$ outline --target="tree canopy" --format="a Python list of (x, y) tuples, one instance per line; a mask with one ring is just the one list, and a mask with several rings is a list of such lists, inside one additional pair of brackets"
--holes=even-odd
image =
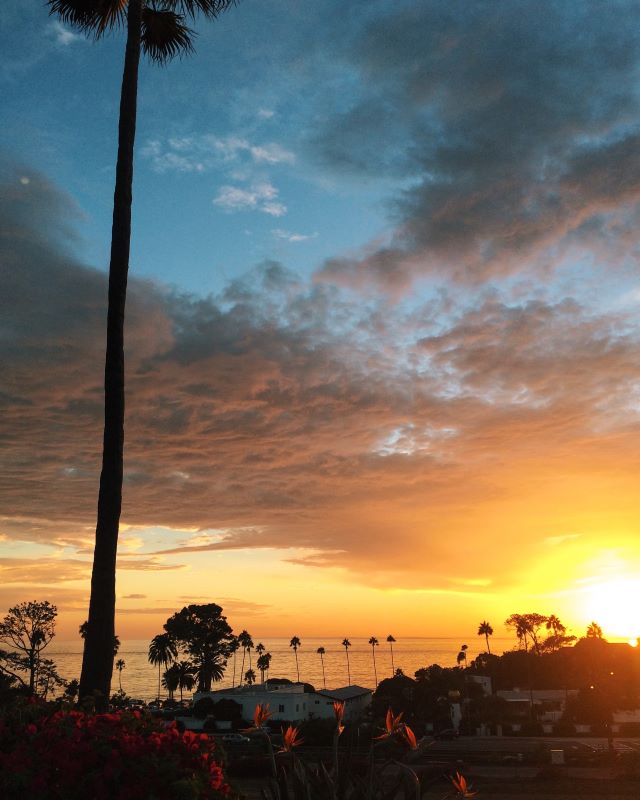
[(229, 656), (233, 653), (235, 641), (232, 630), (218, 604), (192, 604), (185, 607), (167, 620), (164, 626), (166, 632), (182, 653), (188, 656), (198, 671), (198, 691), (210, 691), (212, 680), (219, 680), (222, 676)]

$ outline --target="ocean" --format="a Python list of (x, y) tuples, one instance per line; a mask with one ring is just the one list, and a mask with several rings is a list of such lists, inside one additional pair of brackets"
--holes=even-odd
[[(413, 677), (416, 670), (436, 663), (448, 667), (456, 666), (456, 658), (463, 643), (468, 645), (467, 657), (470, 661), (479, 653), (484, 651), (484, 637), (464, 640), (457, 638), (400, 638), (393, 644), (394, 666), (402, 669), (406, 675)], [(300, 680), (311, 684), (318, 689), (323, 688), (323, 677), (320, 656), (316, 653), (319, 647), (325, 647), (324, 661), (326, 688), (337, 688), (348, 684), (347, 659), (339, 640), (300, 637), (302, 641), (297, 653)], [(148, 701), (157, 696), (158, 669), (147, 662), (149, 640), (124, 640), (117, 656), (126, 662), (121, 677), (123, 690), (130, 696)], [(351, 683), (370, 688), (376, 686), (371, 646), (366, 638), (352, 637), (349, 658)], [(43, 652), (56, 662), (60, 675), (68, 680), (79, 678), (82, 658), (82, 641), (55, 641)], [(269, 676), (297, 680), (295, 655), (286, 638), (266, 638), (255, 642), (262, 641), (272, 658)], [(391, 651), (385, 637), (380, 637), (380, 644), (375, 649), (377, 682), (392, 675)], [(516, 644), (515, 638), (493, 637), (489, 640), (493, 651), (500, 654)], [(233, 684), (233, 656), (222, 681), (214, 684), (214, 688), (227, 688)], [(242, 651), (236, 653), (236, 686), (242, 663)], [(114, 669), (112, 691), (119, 689), (119, 673)], [(255, 666), (257, 657), (254, 649), (251, 653), (251, 663), (259, 681), (260, 675)], [(244, 671), (249, 668), (248, 658), (245, 658)]]

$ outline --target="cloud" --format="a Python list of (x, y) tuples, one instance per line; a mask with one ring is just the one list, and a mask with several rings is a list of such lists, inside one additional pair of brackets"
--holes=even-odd
[(54, 37), (57, 44), (64, 47), (79, 41), (84, 41), (86, 38), (73, 32), (67, 28), (59, 21), (55, 20), (50, 23), (48, 27), (50, 34)]
[[(444, 1), (425, 4), (406, 4), (373, 18), (356, 34), (349, 50), (342, 54), (354, 72), (354, 91), (348, 104), (326, 101), (335, 110), (310, 136), (311, 150), (327, 169), (395, 180), (401, 188), (389, 204), (396, 231), (385, 246), (374, 244), (354, 256), (329, 259), (320, 274), (326, 279), (353, 284), (376, 282), (388, 286), (405, 286), (421, 275), (441, 275), (466, 283), (477, 283), (528, 270), (550, 271), (569, 259), (608, 253), (607, 263), (636, 259), (640, 166), (640, 105), (635, 76), (640, 65), (639, 7), (630, 1), (618, 5), (547, 3), (543, 16), (535, 0), (516, 3), (504, 0), (490, 4), (452, 4)], [(619, 229), (625, 230), (625, 247), (619, 247)]]
[(228, 211), (258, 210), (271, 216), (279, 217), (285, 215), (288, 208), (278, 201), (278, 190), (271, 184), (267, 182), (252, 185), (249, 189), (233, 186), (222, 186), (213, 200), (214, 204)]
[[(138, 570), (177, 569), (197, 552), (269, 548), (310, 570), (347, 570), (352, 580), (383, 589), (402, 587), (433, 591), (480, 591), (479, 578), (497, 592), (519, 580), (523, 567), (543, 558), (544, 538), (564, 536), (569, 525), (579, 526), (587, 543), (601, 519), (617, 519), (611, 538), (623, 551), (637, 535), (637, 434), (640, 429), (639, 330), (634, 310), (596, 311), (569, 297), (552, 300), (492, 290), (456, 299), (445, 291), (424, 302), (392, 303), (377, 296), (368, 303), (327, 284), (307, 285), (277, 263), (269, 262), (230, 284), (219, 297), (198, 298), (131, 277), (127, 310), (127, 433), (123, 522), (134, 536), (150, 525), (197, 533), (198, 539), (180, 534), (159, 553), (122, 553), (120, 568)], [(18, 180), (24, 169), (7, 179), (1, 193), (0, 263), (9, 267), (2, 272), (0, 359), (3, 364), (0, 430), (4, 467), (0, 476), (0, 534), (7, 540), (62, 544), (88, 556), (91, 550), (101, 442), (102, 370), (106, 277), (73, 257), (78, 211), (43, 178), (31, 172), (27, 186)], [(64, 569), (67, 576), (84, 575), (89, 562), (74, 558)], [(12, 563), (3, 565), (16, 580), (37, 565)], [(45, 560), (42, 587), (55, 580), (52, 558)], [(581, 508), (581, 518), (566, 522), (574, 508)]]
[(281, 229), (278, 228), (271, 231), (272, 235), (277, 239), (284, 240), (291, 243), (296, 243), (306, 241), (310, 239), (317, 238), (318, 234), (317, 232), (310, 234), (304, 234), (296, 233)]
[(132, 594), (124, 595), (123, 594), (122, 599), (146, 599), (148, 595), (142, 594), (134, 593)]
[(164, 139), (149, 139), (141, 149), (141, 156), (149, 161), (155, 171), (161, 173), (172, 171), (187, 173), (192, 172), (203, 172), (244, 163), (250, 165), (264, 165), (295, 164), (295, 154), (276, 142), (255, 144), (243, 137), (237, 136), (218, 137), (212, 134), (196, 134)]

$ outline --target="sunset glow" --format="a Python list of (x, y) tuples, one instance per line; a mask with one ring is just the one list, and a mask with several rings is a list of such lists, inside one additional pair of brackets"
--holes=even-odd
[[(537, 1), (485, 3), (243, 1), (198, 31), (197, 54), (159, 69), (145, 62), (140, 74), (131, 256), (125, 323), (126, 401), (123, 503), (117, 569), (117, 631), (122, 639), (149, 639), (175, 610), (189, 603), (219, 602), (233, 627), (263, 636), (387, 637), (455, 636), (476, 642), (479, 620), (491, 620), (496, 637), (509, 636), (503, 621), (515, 611), (560, 616), (569, 636), (582, 637), (593, 620), (611, 640), (635, 642), (640, 634), (640, 224), (640, 5), (552, 3), (542, 16)], [(123, 32), (91, 40), (48, 18), (40, 3), (4, 2), (0, 70), (5, 123), (0, 134), (0, 364), (0, 612), (25, 599), (58, 604), (58, 638), (76, 641), (88, 607), (102, 441), (106, 297)]]

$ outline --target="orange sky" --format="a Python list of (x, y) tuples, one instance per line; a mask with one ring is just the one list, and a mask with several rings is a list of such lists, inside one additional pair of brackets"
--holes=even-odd
[[(126, 337), (127, 391), (124, 498), (118, 572), (118, 633), (122, 638), (152, 637), (171, 613), (189, 602), (219, 602), (234, 626), (265, 636), (472, 636), (483, 618), (501, 635), (510, 613), (556, 613), (577, 636), (595, 619), (612, 638), (640, 635), (640, 280), (640, 110), (638, 5), (554, 4), (496, 2), (493, 16), (481, 3), (354, 3), (349, 13), (281, 0), (290, 13), (273, 14), (258, 3), (243, 3), (216, 23), (229, 80), (213, 82), (213, 59), (143, 73)], [(0, 162), (0, 612), (23, 599), (46, 599), (58, 604), (60, 637), (73, 637), (86, 615), (101, 445), (107, 248), (117, 94), (95, 93), (93, 44), (59, 26), (35, 41), (0, 73), (10, 90), (13, 123), (0, 133), (12, 139), (10, 154)], [(51, 21), (14, 4), (13, 20), (36, 32)], [(122, 54), (116, 34), (95, 45), (102, 55)], [(52, 81), (63, 94), (41, 97)], [(63, 75), (75, 81), (70, 104)]]

